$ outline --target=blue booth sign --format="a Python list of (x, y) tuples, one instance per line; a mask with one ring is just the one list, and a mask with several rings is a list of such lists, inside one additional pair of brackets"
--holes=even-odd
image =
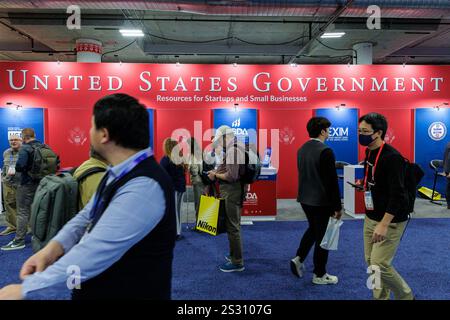
[[(329, 138), (325, 143), (332, 148), (335, 155), (336, 161), (342, 161), (351, 164), (358, 164), (358, 110), (353, 108), (352, 109), (344, 108), (336, 109), (338, 108), (329, 108), (327, 109), (317, 109), (315, 113), (316, 116), (321, 116), (327, 118), (331, 123)], [(343, 180), (339, 178), (339, 186), (341, 194), (341, 199), (343, 196)], [(339, 169), (337, 174), (343, 176), (343, 170)]]
[[(443, 160), (445, 148), (450, 139), (450, 109), (422, 108), (415, 110), (415, 162), (419, 164), (425, 171), (425, 175), (420, 184), (431, 189), (433, 187), (434, 177), (434, 171), (430, 166), (430, 160)], [(442, 195), (445, 196), (446, 179), (442, 177), (438, 177), (436, 190)], [(443, 171), (441, 167), (439, 171)]]
[(22, 129), (27, 128), (33, 128), (35, 131), (37, 140), (45, 143), (44, 130), (44, 109), (40, 108), (22, 108), (18, 109), (14, 108), (1, 108), (0, 111), (0, 166), (3, 167), (3, 152), (9, 148), (9, 137), (14, 134), (22, 135), (21, 134)]
[(215, 129), (219, 128), (222, 125), (226, 125), (232, 128), (238, 140), (247, 143), (253, 144), (257, 144), (257, 109), (240, 109), (235, 111), (234, 109), (214, 109), (213, 114), (214, 119), (213, 123)]

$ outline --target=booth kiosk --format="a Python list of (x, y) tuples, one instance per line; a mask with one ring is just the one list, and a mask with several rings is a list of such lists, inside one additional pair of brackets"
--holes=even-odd
[(344, 212), (354, 218), (363, 219), (365, 215), (364, 192), (358, 190), (353, 186), (348, 183), (358, 184), (362, 182), (364, 178), (364, 166), (360, 165), (348, 165), (344, 167)]
[(245, 191), (246, 195), (243, 206), (242, 213), (242, 224), (251, 224), (251, 221), (266, 221), (275, 220), (277, 212), (277, 198), (276, 200), (277, 192), (276, 187), (277, 169), (273, 167), (261, 167), (261, 173), (256, 182), (250, 185), (248, 185)]

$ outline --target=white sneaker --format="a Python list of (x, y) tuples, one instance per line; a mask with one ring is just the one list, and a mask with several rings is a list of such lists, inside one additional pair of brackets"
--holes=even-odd
[(314, 273), (312, 281), (314, 285), (315, 284), (320, 285), (337, 284), (338, 282), (338, 277), (332, 275), (326, 274), (324, 276), (320, 277), (317, 277)]
[(299, 278), (303, 277), (303, 272), (304, 274), (305, 268), (304, 263), (302, 263), (301, 264), (300, 259), (297, 255), (296, 257), (290, 260), (290, 264), (291, 270), (292, 273)]

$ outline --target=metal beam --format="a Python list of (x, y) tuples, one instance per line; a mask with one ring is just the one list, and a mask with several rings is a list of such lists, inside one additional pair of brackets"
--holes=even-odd
[(442, 47), (416, 47), (412, 48), (404, 48), (397, 51), (389, 55), (389, 57), (397, 57), (395, 56), (403, 57), (407, 56), (426, 57), (438, 57), (440, 56), (445, 57), (450, 56), (450, 48)]
[(233, 46), (223, 45), (193, 45), (195, 44), (187, 45), (154, 45), (148, 42), (145, 42), (144, 47), (144, 52), (148, 55), (163, 55), (194, 54), (209, 55), (207, 54), (216, 55), (260, 55), (265, 56), (284, 55), (288, 55), (288, 56), (296, 54), (298, 47), (294, 46), (265, 45), (251, 46), (231, 45)]
[(347, 2), (342, 6), (338, 8), (325, 25), (319, 28), (319, 32), (316, 32), (310, 40), (293, 56), (290, 58), (289, 63), (291, 63), (295, 62), (297, 56), (308, 54), (315, 40), (323, 34), (329, 26), (335, 22), (340, 16), (354, 1), (355, 0), (347, 0)]

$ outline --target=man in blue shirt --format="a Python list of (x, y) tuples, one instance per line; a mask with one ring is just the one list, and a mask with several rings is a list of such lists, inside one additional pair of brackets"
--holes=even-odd
[[(116, 94), (102, 98), (95, 104), (90, 137), (93, 148), (97, 152), (111, 164), (102, 180), (96, 193), (87, 206), (66, 225), (48, 245), (25, 262), (20, 273), (23, 283), (8, 286), (0, 290), (0, 299), (21, 299), (26, 297), (29, 292), (62, 283), (69, 283), (68, 275), (81, 282), (81, 288), (72, 290), (72, 299), (116, 299), (120, 298), (133, 299), (170, 299), (171, 293), (172, 263), (176, 232), (173, 187), (168, 176), (155, 160), (152, 151), (149, 147), (149, 124), (147, 110), (136, 99), (124, 94)], [(74, 276), (71, 270), (78, 270)]]

